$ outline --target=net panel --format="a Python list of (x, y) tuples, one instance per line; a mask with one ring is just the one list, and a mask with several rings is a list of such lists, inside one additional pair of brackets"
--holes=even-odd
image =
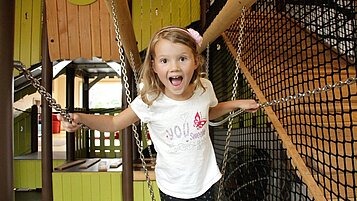
[[(255, 80), (267, 100), (274, 100), (321, 87), (356, 76), (356, 1), (287, 1), (259, 1), (250, 8), (246, 16), (245, 32), (243, 48), (243, 62)], [(357, 147), (353, 133), (357, 133), (357, 91), (356, 84), (347, 86), (271, 107), (286, 131), (326, 199), (347, 200), (354, 200), (357, 195), (356, 188), (357, 176), (355, 172)], [(230, 148), (225, 187), (227, 200), (313, 200), (308, 187), (301, 179), (298, 169), (294, 168), (284, 146), (266, 114), (261, 110), (256, 113), (240, 115), (234, 119), (234, 130)], [(225, 33), (228, 39), (225, 43), (221, 37), (210, 46), (210, 77), (220, 101), (230, 100), (234, 69), (234, 60), (225, 44), (230, 43), (237, 48), (239, 25), (239, 18)], [(212, 136), (218, 162), (222, 162), (227, 124), (213, 129)], [(238, 91), (239, 98), (256, 98), (242, 74), (240, 75)]]

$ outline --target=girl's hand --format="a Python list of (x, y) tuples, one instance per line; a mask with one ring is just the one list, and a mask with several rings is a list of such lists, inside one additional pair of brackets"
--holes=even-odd
[(240, 100), (240, 104), (239, 107), (243, 109), (247, 112), (256, 112), (260, 107), (260, 106), (255, 100), (251, 99), (246, 99), (248, 100)]
[(57, 119), (61, 121), (62, 123), (62, 127), (68, 132), (74, 132), (79, 128), (82, 126), (78, 123), (78, 114), (72, 113), (69, 114), (72, 120), (72, 123), (69, 123), (64, 117), (59, 114), (57, 114)]

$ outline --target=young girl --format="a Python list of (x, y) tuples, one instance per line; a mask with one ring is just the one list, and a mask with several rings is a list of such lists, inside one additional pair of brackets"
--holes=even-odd
[(212, 85), (209, 80), (200, 78), (202, 59), (197, 50), (202, 38), (195, 30), (176, 27), (165, 27), (155, 34), (149, 44), (141, 73), (141, 79), (144, 84), (139, 96), (131, 103), (129, 107), (116, 116), (80, 114), (71, 114), (74, 123), (63, 122), (63, 126), (67, 131), (72, 132), (76, 130), (80, 124), (86, 124), (89, 128), (101, 131), (115, 131), (120, 130), (140, 120), (147, 124), (157, 155), (155, 171), (157, 184), (160, 190), (161, 200), (214, 200), (211, 194), (211, 187), (222, 177), (217, 164), (212, 144), (209, 135), (208, 121), (219, 117), (231, 111), (242, 108), (249, 112), (255, 112), (260, 106), (253, 100), (238, 100), (219, 103), (215, 95)]

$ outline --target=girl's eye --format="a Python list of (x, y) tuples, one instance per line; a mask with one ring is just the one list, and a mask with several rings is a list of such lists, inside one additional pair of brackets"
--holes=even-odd
[(160, 63), (167, 63), (167, 59), (160, 59)]
[(185, 57), (180, 57), (180, 59), (178, 59), (182, 62), (188, 59)]

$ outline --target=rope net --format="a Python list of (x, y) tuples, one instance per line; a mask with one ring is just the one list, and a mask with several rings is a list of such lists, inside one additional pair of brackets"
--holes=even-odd
[[(356, 139), (357, 127), (357, 92), (356, 83), (297, 100), (275, 105), (271, 108), (294, 146), (287, 147), (276, 127), (268, 116), (266, 111), (261, 110), (253, 114), (245, 113), (234, 118), (234, 122), (224, 183), (224, 192), (225, 200), (355, 200), (357, 193), (356, 155), (357, 147)], [(246, 15), (242, 53), (242, 65), (247, 68), (266, 100), (273, 100), (338, 82), (356, 76), (356, 12), (357, 8), (355, 0), (335, 1), (300, 1), (296, 0), (274, 1), (257, 1), (248, 11)], [(210, 77), (220, 102), (230, 100), (235, 66), (234, 53), (237, 49), (237, 38), (239, 34), (239, 18), (223, 35), (210, 45)], [(220, 127), (211, 128), (212, 138), (217, 157), (218, 163), (222, 162), (228, 122)], [(258, 99), (244, 74), (239, 75), (238, 99)], [(291, 156), (288, 149), (294, 149), (312, 177), (312, 182), (306, 182), (301, 171), (294, 163), (295, 156)], [(320, 198), (314, 197), (311, 183), (315, 184), (322, 193)]]

